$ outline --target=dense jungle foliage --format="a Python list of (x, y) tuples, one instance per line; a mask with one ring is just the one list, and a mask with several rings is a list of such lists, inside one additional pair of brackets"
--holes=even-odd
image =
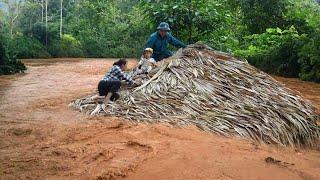
[(202, 41), (215, 49), (225, 51), (246, 59), (255, 66), (269, 73), (289, 77), (298, 77), (305, 80), (320, 82), (320, 6), (318, 0), (4, 0), (0, 5), (0, 24), (2, 37), (1, 42), (2, 49), (1, 55), (6, 54), (4, 62), (11, 61), (15, 58), (83, 57), (139, 57), (148, 37), (156, 28), (159, 22), (166, 21), (171, 25), (173, 34), (187, 44)]
[(27, 69), (26, 68), (22, 62), (16, 59), (14, 54), (12, 54), (12, 51), (9, 51), (6, 45), (7, 44), (5, 39), (0, 33), (0, 75), (7, 75), (22, 72)]

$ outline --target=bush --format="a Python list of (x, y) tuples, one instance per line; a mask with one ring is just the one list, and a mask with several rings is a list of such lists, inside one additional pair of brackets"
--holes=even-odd
[(49, 46), (49, 51), (52, 56), (57, 57), (82, 57), (83, 55), (83, 53), (81, 45), (79, 41), (72, 36), (67, 34), (63, 35), (62, 35), (61, 39), (57, 40), (52, 40)]
[(311, 81), (320, 82), (320, 36), (318, 33), (318, 35), (314, 37), (309, 39), (307, 43), (302, 47), (299, 53), (299, 63), (300, 63), (302, 67), (301, 72), (299, 75), (300, 79)]
[(15, 37), (11, 40), (9, 40), (9, 50), (13, 51), (11, 53), (16, 55), (16, 57), (21, 59), (24, 58), (48, 58), (51, 56), (50, 55), (46, 50), (44, 46), (36, 39), (31, 37), (23, 36), (19, 36)]
[(12, 54), (8, 53), (7, 47), (6, 44), (7, 41), (5, 39), (1, 34), (0, 36), (0, 75), (5, 75), (17, 73), (22, 72), (27, 69), (26, 68), (23, 63), (15, 58)]
[(311, 81), (320, 82), (320, 8), (319, 4), (312, 0), (297, 0), (288, 7), (289, 10), (287, 16), (288, 21), (289, 21), (296, 26), (298, 31), (307, 34), (307, 39), (302, 47), (299, 52), (299, 60), (298, 60), (301, 65), (301, 71), (299, 75), (300, 79)]
[(235, 55), (245, 58), (253, 65), (264, 71), (269, 73), (286, 77), (299, 77), (304, 80), (320, 82), (320, 34), (315, 32), (309, 35), (303, 34), (304, 35), (299, 35), (295, 28), (291, 27), (290, 29), (282, 31), (281, 29), (267, 29), (266, 33), (252, 35), (245, 38), (246, 42), (242, 50), (235, 51)]
[(282, 76), (287, 77), (298, 77), (301, 69), (301, 66), (298, 61), (299, 43), (297, 43), (297, 41), (291, 39), (286, 42), (284, 42), (280, 45), (276, 47), (273, 48), (269, 51), (264, 54), (258, 54), (249, 56), (248, 59), (251, 64), (268, 73)]
[(24, 72), (26, 69), (25, 65), (20, 61), (15, 59), (16, 60), (12, 60), (8, 61), (5, 65), (0, 65), (0, 75), (8, 75), (17, 73)]
[(277, 28), (273, 28), (267, 29), (265, 33), (252, 35), (245, 38), (246, 42), (244, 46), (244, 50), (235, 51), (236, 55), (247, 59), (253, 65), (264, 71), (272, 74), (279, 75), (287, 77), (298, 77), (301, 70), (301, 65), (298, 60), (299, 60), (299, 53), (303, 44), (306, 40), (306, 36), (301, 34), (301, 37), (293, 26), (290, 29), (282, 31), (281, 29)]

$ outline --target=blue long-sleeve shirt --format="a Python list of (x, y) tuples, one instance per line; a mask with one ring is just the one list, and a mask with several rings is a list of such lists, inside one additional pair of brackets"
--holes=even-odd
[(172, 54), (172, 52), (168, 50), (168, 44), (170, 44), (178, 48), (184, 48), (187, 46), (169, 33), (165, 34), (167, 35), (163, 37), (162, 38), (158, 32), (154, 32), (156, 33), (151, 34), (146, 44), (146, 48), (151, 48), (153, 49), (153, 53), (152, 57), (157, 61), (159, 61), (165, 58), (167, 58), (171, 56)]

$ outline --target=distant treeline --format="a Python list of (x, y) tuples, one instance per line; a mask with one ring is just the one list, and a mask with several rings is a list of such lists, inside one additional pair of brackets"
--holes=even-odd
[(245, 58), (253, 65), (269, 73), (289, 77), (299, 77), (304, 80), (320, 82), (320, 7), (318, 2), (314, 0), (218, 0), (75, 0), (71, 1), (55, 0), (28, 0), (22, 1), (16, 0), (4, 1), (6, 9), (0, 12), (0, 21), (1, 31), (6, 38), (6, 46), (9, 52), (19, 58), (79, 57), (138, 57), (150, 33), (154, 31), (158, 22), (167, 21), (172, 27), (172, 33), (186, 43), (193, 43), (201, 40), (215, 49), (228, 52), (240, 57)]

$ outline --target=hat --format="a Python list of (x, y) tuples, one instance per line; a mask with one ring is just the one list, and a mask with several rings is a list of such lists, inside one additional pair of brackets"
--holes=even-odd
[(151, 48), (147, 48), (143, 51), (145, 52), (148, 51), (152, 53), (153, 53), (153, 49)]
[(170, 31), (170, 29), (169, 24), (165, 22), (161, 22), (157, 28), (159, 30), (163, 30)]

